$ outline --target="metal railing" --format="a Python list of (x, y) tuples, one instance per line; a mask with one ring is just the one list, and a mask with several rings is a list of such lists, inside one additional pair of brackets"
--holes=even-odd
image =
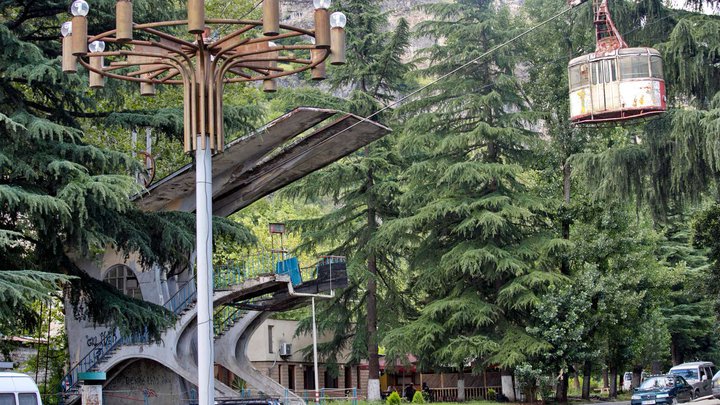
[[(122, 338), (117, 329), (102, 338), (101, 342), (94, 346), (87, 355), (82, 358), (66, 375), (61, 382), (61, 391), (66, 392), (75, 387), (78, 381), (78, 374), (92, 369), (109, 352), (121, 345), (125, 344), (130, 345), (147, 343), (149, 340), (149, 333), (144, 333)], [(186, 283), (183, 287), (166, 302), (163, 306), (177, 315), (186, 309), (192, 302), (196, 295), (196, 286), (193, 278)]]
[(263, 275), (271, 274), (275, 273), (275, 267), (277, 262), (282, 262), (284, 258), (284, 254), (279, 252), (267, 252), (256, 255), (249, 256), (242, 260), (230, 262), (225, 264), (216, 266), (214, 270), (214, 282), (215, 288), (227, 288), (234, 285), (238, 285), (247, 280)]
[(229, 306), (224, 306), (223, 308), (213, 314), (213, 324), (214, 336), (216, 337), (230, 329), (233, 325), (245, 315), (246, 311), (240, 309), (240, 308)]

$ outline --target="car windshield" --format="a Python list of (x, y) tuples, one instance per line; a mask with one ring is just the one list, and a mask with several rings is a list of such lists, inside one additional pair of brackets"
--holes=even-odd
[(674, 386), (674, 379), (671, 377), (652, 377), (647, 379), (640, 385), (639, 389), (649, 389), (666, 388), (670, 388)]
[(672, 373), (673, 374), (681, 376), (687, 380), (698, 380), (698, 371), (695, 369), (679, 369), (677, 370), (673, 370)]

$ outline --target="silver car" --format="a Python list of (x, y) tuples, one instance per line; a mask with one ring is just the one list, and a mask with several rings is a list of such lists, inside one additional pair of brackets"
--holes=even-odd
[(682, 376), (693, 388), (693, 399), (711, 396), (714, 394), (712, 377), (713, 378), (715, 366), (710, 362), (691, 362), (689, 363), (685, 363), (672, 367), (669, 372), (676, 375)]

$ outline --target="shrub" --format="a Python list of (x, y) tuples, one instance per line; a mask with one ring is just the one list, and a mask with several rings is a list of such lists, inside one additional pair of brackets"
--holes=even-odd
[(538, 378), (538, 387), (540, 395), (544, 403), (551, 402), (555, 392), (555, 381), (553, 377), (547, 375), (543, 375)]
[(401, 399), (398, 393), (394, 391), (387, 397), (386, 401), (386, 405), (398, 405), (401, 403)]
[(423, 395), (421, 391), (416, 391), (413, 396), (412, 401), (412, 403), (421, 404), (425, 403), (425, 401)]
[(493, 388), (489, 388), (487, 391), (487, 400), (494, 401), (496, 398), (496, 392)]

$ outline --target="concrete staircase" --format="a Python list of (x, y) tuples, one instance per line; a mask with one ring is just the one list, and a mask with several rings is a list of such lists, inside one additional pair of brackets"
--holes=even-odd
[[(269, 313), (260, 316), (260, 312), (240, 309), (237, 305), (255, 302), (259, 298), (267, 298), (279, 293), (287, 293), (291, 279), (289, 274), (275, 274), (275, 264), (283, 261), (273, 253), (267, 255), (253, 256), (242, 262), (220, 267), (215, 272), (215, 291), (212, 298), (216, 311), (214, 317), (214, 330), (216, 338), (216, 361), (266, 395), (276, 398), (286, 399), (291, 403), (298, 403), (302, 400), (268, 377), (253, 368), (244, 352), (226, 358), (224, 346), (246, 348), (246, 341), (258, 325), (257, 320), (265, 319)], [(175, 325), (163, 332), (160, 343), (151, 343), (147, 334), (122, 338), (117, 330), (93, 348), (90, 353), (73, 367), (63, 380), (62, 394), (65, 403), (73, 403), (79, 400), (78, 374), (87, 371), (105, 371), (109, 382), (119, 372), (113, 370), (134, 359), (147, 359), (152, 360), (174, 371), (189, 382), (197, 384), (197, 336), (196, 325), (197, 309), (195, 305), (196, 289), (194, 278), (165, 303), (164, 307), (178, 316)], [(240, 397), (240, 393), (216, 380), (216, 397)], [(248, 364), (234, 364), (229, 358)], [(174, 348), (170, 354), (167, 348)]]

